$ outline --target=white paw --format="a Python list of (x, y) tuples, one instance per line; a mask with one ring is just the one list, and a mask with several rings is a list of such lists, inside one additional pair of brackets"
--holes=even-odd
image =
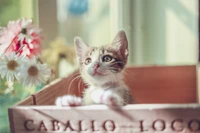
[(121, 99), (118, 95), (117, 97), (117, 94), (115, 94), (111, 91), (105, 91), (101, 99), (101, 102), (104, 104), (112, 106), (117, 106), (122, 105)]
[(119, 106), (123, 105), (122, 99), (119, 97), (121, 96), (119, 96), (112, 91), (110, 90), (105, 90), (99, 89), (101, 90), (96, 90), (92, 92), (91, 97), (94, 102), (94, 103), (101, 104), (105, 104), (111, 106)]
[(59, 106), (81, 106), (82, 104), (82, 98), (70, 95), (66, 95), (64, 96), (58, 97), (55, 102), (56, 105)]

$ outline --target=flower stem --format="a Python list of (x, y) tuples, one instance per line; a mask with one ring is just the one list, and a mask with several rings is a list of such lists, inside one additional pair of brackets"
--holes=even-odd
[(16, 55), (22, 50), (25, 45), (21, 45), (21, 41), (20, 43), (20, 48), (19, 48), (17, 52), (16, 50)]
[(13, 39), (7, 48), (6, 47), (5, 54), (7, 51), (11, 46), (11, 45), (21, 32), (19, 32)]

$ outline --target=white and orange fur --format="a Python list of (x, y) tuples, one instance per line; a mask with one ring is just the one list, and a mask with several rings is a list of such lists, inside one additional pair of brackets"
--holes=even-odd
[(78, 106), (83, 105), (100, 104), (104, 104), (112, 106), (120, 106), (133, 103), (133, 98), (131, 92), (123, 80), (123, 71), (125, 66), (127, 62), (128, 54), (128, 43), (125, 32), (122, 30), (118, 32), (118, 33), (114, 39), (111, 44), (99, 47), (89, 47), (81, 38), (77, 37), (74, 40), (75, 47), (78, 60), (80, 67), (80, 72), (81, 76), (84, 81), (89, 87), (84, 90), (83, 94), (83, 98), (78, 97), (70, 95), (61, 96), (56, 99), (56, 105), (63, 106)]

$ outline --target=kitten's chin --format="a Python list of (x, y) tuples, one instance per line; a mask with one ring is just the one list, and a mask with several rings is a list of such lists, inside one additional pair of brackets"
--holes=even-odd
[(96, 70), (97, 71), (94, 70), (92, 71), (88, 71), (88, 73), (87, 74), (92, 77), (103, 77), (109, 75), (107, 73)]
[(102, 77), (103, 76), (107, 76), (107, 74), (98, 72), (96, 72), (98, 71), (94, 72), (91, 74), (89, 75), (93, 76)]
[(101, 73), (84, 73), (83, 72), (82, 77), (88, 84), (101, 84), (102, 83), (103, 84), (107, 79), (108, 81), (108, 77), (107, 74)]

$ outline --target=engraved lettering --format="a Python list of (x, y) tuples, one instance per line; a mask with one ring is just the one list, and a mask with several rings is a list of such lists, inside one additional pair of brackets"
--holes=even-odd
[(183, 119), (176, 119), (172, 121), (171, 126), (172, 130), (175, 131), (180, 132), (184, 130), (183, 123)]
[(148, 129), (144, 129), (144, 125), (143, 124), (144, 120), (141, 120), (140, 123), (140, 130), (141, 132), (148, 131)]
[(41, 123), (39, 125), (38, 131), (43, 131), (41, 130), (47, 131), (47, 129), (43, 121), (41, 121)]
[(79, 131), (87, 131), (87, 129), (82, 129), (82, 127), (83, 123), (82, 125), (83, 120), (79, 120), (78, 125), (79, 123)]
[(106, 120), (103, 124), (103, 126), (102, 126), (105, 131), (114, 131), (115, 129), (115, 125), (114, 121), (110, 120)]
[(189, 130), (193, 132), (199, 131), (200, 129), (200, 121), (196, 119), (189, 121), (188, 126)]
[(156, 120), (155, 120), (152, 125), (153, 130), (158, 131), (164, 131), (166, 126), (165, 125), (165, 121), (160, 119)]
[(99, 130), (95, 128), (95, 120), (92, 120), (91, 123), (91, 127), (93, 132), (98, 131), (99, 131)]
[(72, 127), (69, 120), (68, 122), (67, 120), (67, 123), (65, 127), (65, 128), (64, 132), (65, 130), (66, 132), (69, 127), (70, 131), (75, 131)]
[(28, 126), (29, 124), (32, 125), (34, 124), (34, 121), (32, 120), (27, 120), (24, 122), (24, 126), (27, 131), (34, 131), (36, 129), (32, 128), (30, 127), (32, 126)]
[(54, 131), (58, 131), (60, 128), (58, 124), (59, 124), (59, 121), (55, 120), (52, 120), (52, 124), (53, 128), (52, 130)]
[(128, 130), (132, 131), (133, 129), (137, 131), (142, 133), (145, 132), (145, 133), (150, 131), (151, 130), (154, 132), (160, 132), (160, 133), (164, 131), (181, 132), (181, 133), (186, 131), (186, 130), (190, 132), (200, 132), (200, 119), (192, 119), (184, 118), (187, 119), (186, 121), (182, 118), (177, 118), (170, 121), (166, 121), (163, 119), (156, 119), (153, 121), (151, 121), (147, 119), (147, 121), (144, 120), (134, 121), (134, 123), (125, 123), (121, 122), (117, 123), (116, 124), (114, 120), (110, 120), (108, 119), (103, 121), (93, 120), (87, 120), (89, 119), (83, 120), (79, 120), (75, 121), (67, 120), (64, 124), (60, 121), (55, 119), (53, 120), (45, 121), (47, 120), (41, 120), (41, 121), (29, 119), (25, 120), (22, 126), (24, 126), (24, 130), (29, 132), (40, 131), (64, 131), (71, 132), (75, 131), (84, 132), (102, 132), (116, 132), (116, 130), (121, 130), (123, 131)]

